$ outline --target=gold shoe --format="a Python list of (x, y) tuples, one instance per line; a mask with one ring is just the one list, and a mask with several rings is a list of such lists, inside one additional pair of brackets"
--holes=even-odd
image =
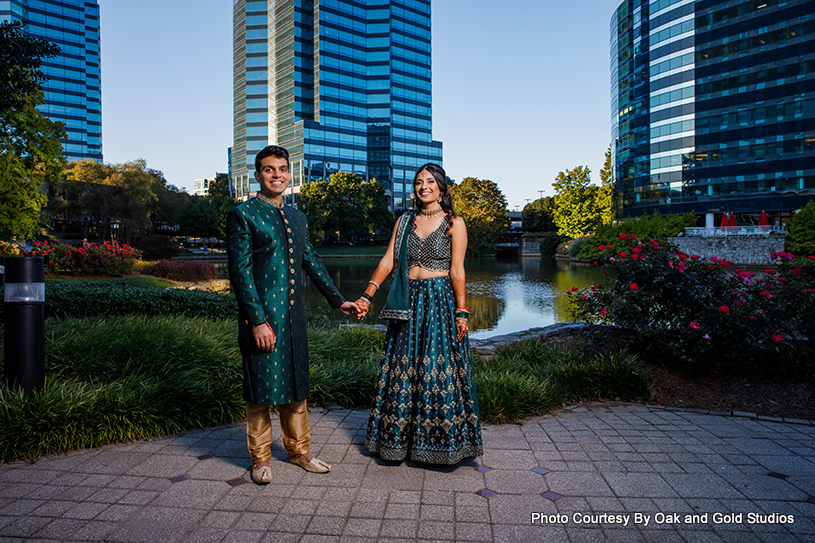
[(320, 460), (315, 457), (313, 457), (311, 461), (306, 462), (301, 456), (290, 460), (291, 463), (301, 467), (308, 472), (317, 473), (326, 473), (331, 470), (331, 466)]
[(251, 473), (251, 477), (253, 481), (257, 484), (267, 484), (271, 482), (272, 478), (272, 469), (267, 465), (256, 468), (253, 466)]

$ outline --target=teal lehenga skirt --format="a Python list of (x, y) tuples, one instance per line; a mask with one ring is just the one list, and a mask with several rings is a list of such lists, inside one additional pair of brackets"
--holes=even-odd
[(386, 460), (401, 461), (407, 458), (414, 461), (436, 464), (455, 464), (465, 458), (483, 455), (479, 412), (468, 337), (458, 342), (454, 323), (455, 300), (449, 276), (409, 281), (409, 293), (412, 313), (410, 321), (391, 321), (387, 331), (379, 378), (377, 383), (366, 436), (366, 448)]

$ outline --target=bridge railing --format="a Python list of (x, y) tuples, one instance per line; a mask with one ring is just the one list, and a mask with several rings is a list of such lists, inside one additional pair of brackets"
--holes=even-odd
[(779, 234), (786, 234), (784, 227), (779, 226), (767, 225), (758, 226), (754, 225), (746, 225), (742, 226), (712, 227), (685, 227), (685, 236), (691, 236), (702, 237), (725, 236), (737, 235), (742, 236), (767, 235), (772, 233)]

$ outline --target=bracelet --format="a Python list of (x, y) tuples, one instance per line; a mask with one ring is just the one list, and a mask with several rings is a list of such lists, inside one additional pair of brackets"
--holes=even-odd
[(371, 280), (367, 283), (369, 284), (373, 284), (378, 290), (380, 288), (380, 284), (373, 280)]
[(366, 301), (370, 304), (372, 303), (372, 299), (370, 295), (367, 294), (367, 292), (363, 292), (360, 296), (360, 298), (365, 300)]
[(469, 312), (459, 311), (458, 310), (455, 314), (455, 318), (458, 320), (459, 319), (467, 320), (469, 316)]
[(458, 321), (468, 321), (468, 317), (456, 316), (455, 320)]
[(465, 305), (464, 307), (458, 308), (457, 307), (457, 311), (466, 311), (469, 315), (469, 307), (468, 309)]

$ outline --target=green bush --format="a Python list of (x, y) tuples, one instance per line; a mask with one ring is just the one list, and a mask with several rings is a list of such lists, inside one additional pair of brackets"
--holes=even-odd
[(119, 245), (113, 242), (95, 243), (88, 243), (81, 247), (75, 247), (59, 243), (43, 241), (33, 243), (31, 256), (42, 256), (46, 273), (85, 275), (98, 275), (119, 276), (132, 272), (136, 263), (141, 257), (141, 251), (126, 245)]
[(489, 423), (502, 423), (516, 421), (528, 416), (540, 414), (569, 401), (599, 399), (621, 399), (632, 400), (646, 395), (648, 388), (647, 373), (642, 364), (635, 356), (624, 353), (591, 353), (582, 349), (551, 346), (547, 342), (533, 339), (507, 346), (497, 357), (487, 360), (475, 360), (477, 390), (482, 420)]
[(139, 247), (142, 251), (142, 260), (153, 260), (172, 259), (178, 256), (181, 252), (181, 248), (178, 243), (172, 241), (166, 236), (154, 234), (141, 239), (139, 243)]
[(786, 250), (796, 255), (811, 255), (815, 254), (815, 201), (809, 201), (803, 208), (790, 219), (789, 226), (789, 234), (786, 236), (785, 243)]
[(714, 257), (708, 260), (663, 247), (656, 241), (643, 243), (634, 236), (622, 234), (612, 247), (600, 245), (606, 256), (598, 258), (610, 277), (609, 283), (569, 292), (577, 320), (608, 323), (639, 332), (649, 357), (680, 369), (700, 371), (716, 366), (740, 373), (799, 371), (812, 361), (811, 340), (815, 339), (815, 324), (811, 316), (815, 310), (815, 257), (797, 258), (787, 252), (773, 255), (779, 262), (779, 270), (767, 269), (762, 276), (732, 268), (732, 264)]
[(542, 256), (551, 257), (557, 254), (558, 246), (564, 242), (569, 241), (568, 237), (559, 235), (556, 233), (548, 233), (541, 235), (540, 250)]
[[(46, 282), (45, 311), (46, 317), (69, 318), (78, 318), (94, 316), (135, 315), (176, 315), (192, 317), (197, 316), (213, 319), (237, 318), (237, 303), (233, 295), (195, 290), (173, 289), (159, 289), (135, 283), (106, 281), (107, 282), (76, 282), (72, 283)], [(0, 286), (0, 296), (3, 290)]]
[(576, 238), (571, 241), (568, 246), (567, 253), (570, 257), (579, 258), (579, 255), (582, 248), (583, 247), (591, 242), (593, 236), (581, 236), (583, 237)]
[(197, 282), (213, 280), (218, 278), (219, 274), (218, 269), (212, 264), (207, 262), (191, 260), (161, 260), (152, 266), (144, 270), (144, 273), (158, 277), (184, 282)]

